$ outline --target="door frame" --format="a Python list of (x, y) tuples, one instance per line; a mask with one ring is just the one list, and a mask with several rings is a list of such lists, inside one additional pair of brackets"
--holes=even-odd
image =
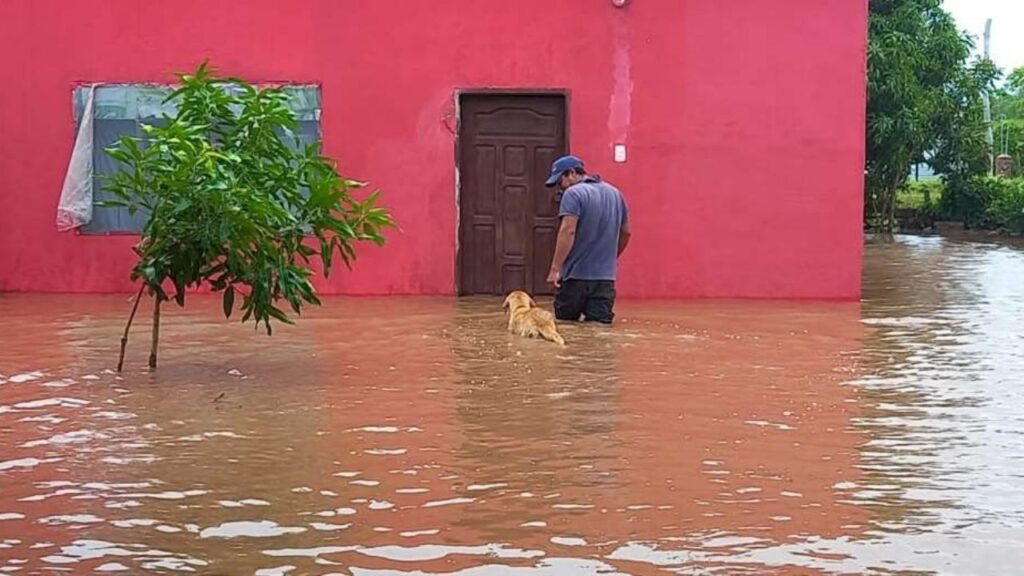
[(453, 95), (455, 120), (454, 139), (455, 193), (454, 197), (456, 217), (455, 222), (455, 294), (460, 297), (466, 295), (463, 290), (462, 275), (463, 248), (461, 241), (461, 145), (460, 138), (463, 120), (462, 111), (462, 96), (560, 96), (564, 102), (564, 114), (565, 154), (571, 154), (571, 90), (564, 88), (466, 88), (456, 89)]

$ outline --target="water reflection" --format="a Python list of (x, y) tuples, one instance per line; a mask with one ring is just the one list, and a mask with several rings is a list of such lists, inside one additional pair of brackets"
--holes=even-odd
[(168, 315), (163, 366), (156, 375), (143, 372), (145, 328), (141, 328), (124, 378), (109, 373), (126, 305), (124, 298), (1, 296), (0, 311), (17, 340), (0, 347), (0, 569), (7, 573), (107, 571), (230, 574), (653, 574), (1010, 573), (1023, 556), (1024, 496), (1017, 470), (1024, 453), (1024, 411), (1013, 379), (1024, 365), (1020, 351), (1024, 256), (1015, 249), (924, 239), (868, 246), (864, 304), (731, 302), (623, 303), (616, 327), (565, 326), (566, 349), (510, 336), (502, 330), (500, 302), (487, 299), (338, 299), (270, 339), (217, 319), (217, 302), (198, 298), (189, 312)]

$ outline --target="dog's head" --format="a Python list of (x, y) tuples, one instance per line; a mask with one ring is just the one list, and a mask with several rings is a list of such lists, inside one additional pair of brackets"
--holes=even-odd
[(525, 292), (517, 290), (509, 293), (504, 302), (503, 307), (506, 310), (510, 312), (521, 309), (529, 309), (537, 306), (536, 302)]

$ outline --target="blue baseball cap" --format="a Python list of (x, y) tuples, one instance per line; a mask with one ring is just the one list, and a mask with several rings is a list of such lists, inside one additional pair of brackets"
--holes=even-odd
[(583, 168), (583, 161), (577, 157), (568, 155), (559, 158), (552, 163), (551, 173), (545, 184), (546, 187), (553, 187), (558, 183), (562, 175), (567, 171), (579, 168)]

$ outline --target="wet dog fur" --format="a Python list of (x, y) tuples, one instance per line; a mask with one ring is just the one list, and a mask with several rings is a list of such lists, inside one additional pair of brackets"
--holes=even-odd
[(508, 313), (508, 331), (521, 336), (533, 338), (538, 337), (564, 346), (565, 342), (562, 336), (558, 333), (553, 314), (546, 310), (539, 308), (531, 296), (522, 291), (512, 291), (505, 300), (503, 307)]

